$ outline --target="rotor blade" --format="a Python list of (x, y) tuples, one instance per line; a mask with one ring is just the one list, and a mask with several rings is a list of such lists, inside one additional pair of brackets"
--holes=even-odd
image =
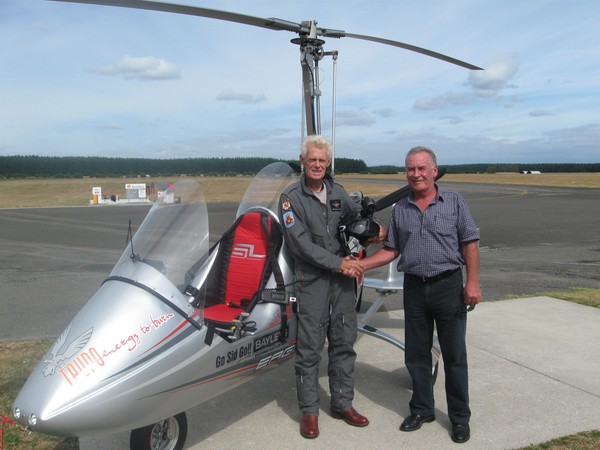
[(311, 30), (308, 26), (275, 18), (262, 18), (236, 13), (207, 8), (143, 0), (50, 0), (59, 2), (89, 4), (138, 9), (165, 12), (203, 17), (221, 20), (265, 28), (269, 29), (289, 31), (299, 33), (307, 33)]
[[(448, 56), (413, 45), (387, 39), (374, 37), (366, 35), (348, 33), (344, 33), (343, 36), (358, 39), (376, 42), (401, 48), (426, 55), (472, 70), (483, 70), (482, 68)], [(329, 37), (340, 37), (332, 33)], [(328, 36), (325, 33), (324, 36)]]
[[(305, 36), (310, 34), (310, 21), (300, 23), (274, 18), (263, 18), (225, 11), (207, 8), (154, 1), (140, 0), (50, 0), (64, 2), (101, 5), (119, 7), (166, 12), (203, 17), (249, 25), (269, 29), (290, 31)], [(336, 38), (347, 37), (375, 42), (397, 47), (422, 54), (473, 70), (484, 70), (479, 67), (442, 54), (413, 45), (387, 39), (358, 34), (348, 33), (342, 30), (329, 29), (320, 27), (315, 30), (318, 36)]]
[[(411, 189), (409, 185), (407, 185), (387, 195), (375, 203), (375, 212), (382, 210), (395, 203), (401, 199), (409, 195)], [(440, 180), (439, 179), (446, 174), (446, 168), (441, 168), (438, 170), (438, 174), (434, 181)]]

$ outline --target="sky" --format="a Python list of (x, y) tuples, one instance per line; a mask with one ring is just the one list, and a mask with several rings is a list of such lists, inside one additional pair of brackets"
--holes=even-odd
[[(473, 71), (404, 49), (347, 37), (326, 39), (324, 51), (338, 51), (337, 62), (326, 56), (320, 63), (322, 134), (335, 139), (335, 157), (363, 159), (367, 165), (403, 165), (404, 154), (416, 144), (433, 148), (441, 165), (476, 163), (600, 163), (600, 2), (593, 0), (429, 0), (425, 2), (398, 0), (175, 0), (179, 3), (267, 18), (273, 17), (297, 23), (316, 19), (318, 26), (408, 43), (456, 58), (486, 69)], [(302, 132), (302, 84), (299, 47), (289, 42), (296, 34), (206, 18), (133, 9), (38, 0), (0, 0), (0, 155), (93, 156), (164, 159), (206, 157), (270, 157), (280, 159), (297, 159)], [(335, 127), (332, 131), (332, 113), (335, 109)]]

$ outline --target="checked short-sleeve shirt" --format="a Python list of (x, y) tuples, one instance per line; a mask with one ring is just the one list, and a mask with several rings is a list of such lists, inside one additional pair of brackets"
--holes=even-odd
[(446, 271), (461, 268), (464, 264), (464, 260), (460, 251), (460, 246), (464, 243), (480, 239), (479, 231), (473, 219), (467, 204), (463, 197), (458, 193), (438, 189), (437, 195), (422, 213), (416, 204), (412, 193), (395, 204), (393, 208), (387, 236), (384, 242), (384, 246), (400, 251), (401, 255), (397, 268), (402, 272), (415, 275), (429, 277), (434, 276)]

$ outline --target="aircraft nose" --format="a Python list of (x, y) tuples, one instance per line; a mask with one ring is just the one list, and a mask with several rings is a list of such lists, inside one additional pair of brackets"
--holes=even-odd
[(13, 408), (13, 416), (18, 423), (26, 427), (31, 429), (35, 428), (38, 422), (38, 417), (35, 413), (31, 413), (27, 414), (26, 412), (22, 411), (20, 407), (15, 405)]

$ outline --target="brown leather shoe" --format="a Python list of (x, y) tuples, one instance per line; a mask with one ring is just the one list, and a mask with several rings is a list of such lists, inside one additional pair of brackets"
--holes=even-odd
[(304, 438), (311, 439), (317, 438), (319, 434), (318, 421), (318, 415), (303, 415), (300, 425), (300, 433)]
[(331, 412), (333, 418), (339, 419), (343, 419), (347, 424), (358, 427), (364, 427), (369, 424), (369, 420), (364, 416), (360, 414), (352, 407), (347, 410), (342, 412), (332, 409)]

